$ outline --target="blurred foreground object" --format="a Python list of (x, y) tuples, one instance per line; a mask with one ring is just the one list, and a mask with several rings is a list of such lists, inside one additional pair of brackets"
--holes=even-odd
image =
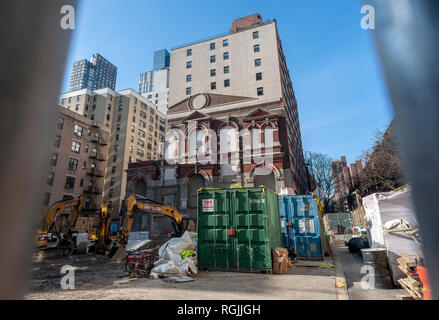
[(414, 204), (417, 216), (419, 220), (429, 280), (434, 298), (439, 299), (439, 254), (437, 247), (439, 240), (439, 218), (436, 201), (438, 192), (439, 170), (439, 62), (437, 58), (439, 51), (439, 0), (390, 0), (386, 1), (378, 0), (363, 0), (364, 4), (372, 5), (375, 10), (375, 38), (395, 111), (396, 127), (406, 174), (413, 188)]
[(76, 9), (76, 0), (23, 1), (19, 0), (3, 0), (0, 4), (0, 29), (2, 49), (0, 53), (2, 64), (0, 76), (0, 104), (2, 108), (2, 115), (0, 119), (0, 146), (3, 151), (0, 163), (0, 299), (18, 299), (23, 295), (27, 278), (27, 271), (32, 253), (36, 222), (41, 214), (43, 196), (41, 188), (45, 181), (49, 161), (47, 157), (51, 138), (51, 128), (56, 119), (56, 109), (68, 47), (72, 30), (61, 29), (60, 22), (62, 17), (61, 8), (65, 5), (73, 5)]

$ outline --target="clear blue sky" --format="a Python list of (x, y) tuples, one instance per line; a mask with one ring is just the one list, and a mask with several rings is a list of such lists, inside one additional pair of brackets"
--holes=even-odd
[(67, 91), (69, 74), (73, 61), (91, 57), (93, 53), (100, 53), (118, 67), (117, 89), (137, 88), (138, 73), (152, 69), (153, 51), (164, 48), (170, 49), (181, 44), (228, 32), (233, 19), (255, 13), (260, 13), (264, 19), (277, 19), (279, 32), (297, 99), (304, 151), (324, 152), (334, 159), (346, 154), (348, 162), (355, 161), (373, 142), (374, 133), (385, 128), (392, 118), (393, 114), (374, 45), (372, 31), (360, 29), (361, 2), (357, 0), (278, 0), (274, 1), (258, 0), (160, 0), (83, 0), (77, 11), (76, 27), (67, 62), (62, 92)]

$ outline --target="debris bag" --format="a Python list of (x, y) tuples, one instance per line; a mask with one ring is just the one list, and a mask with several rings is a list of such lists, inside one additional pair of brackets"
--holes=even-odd
[(182, 258), (181, 254), (186, 250), (195, 250), (196, 246), (189, 232), (186, 231), (180, 238), (172, 238), (160, 247), (158, 254), (159, 254), (159, 259), (154, 264), (155, 267), (151, 270), (151, 273), (161, 276), (172, 275), (185, 275), (189, 276), (198, 272), (196, 265), (196, 255), (194, 254), (189, 257)]
[(173, 282), (178, 283), (185, 282), (194, 281), (194, 279), (190, 277), (183, 275), (179, 275), (175, 276), (171, 276), (164, 279), (164, 281), (169, 282)]

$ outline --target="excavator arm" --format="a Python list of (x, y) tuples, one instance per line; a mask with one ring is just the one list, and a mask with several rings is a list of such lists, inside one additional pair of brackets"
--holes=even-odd
[(59, 215), (68, 209), (72, 208), (72, 213), (70, 221), (70, 229), (71, 231), (76, 222), (83, 205), (84, 197), (80, 195), (80, 197), (57, 202), (52, 206), (45, 211), (42, 223), (36, 234), (36, 247), (47, 245), (47, 234), (51, 229), (58, 216)]
[(125, 245), (128, 241), (128, 237), (130, 233), (132, 226), (136, 209), (155, 214), (160, 214), (165, 215), (173, 219), (177, 224), (179, 228), (181, 228), (182, 220), (182, 216), (178, 209), (174, 207), (169, 205), (150, 203), (145, 203), (137, 201), (133, 193), (127, 200), (126, 205), (126, 220), (124, 228), (121, 233), (121, 242)]

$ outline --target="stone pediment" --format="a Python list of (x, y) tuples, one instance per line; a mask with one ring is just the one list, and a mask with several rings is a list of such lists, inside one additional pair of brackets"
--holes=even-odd
[(210, 119), (210, 116), (204, 113), (198, 111), (194, 111), (188, 116), (183, 119), (182, 118), (182, 122), (186, 122), (192, 120), (203, 120)]
[(275, 117), (280, 116), (277, 114), (271, 113), (261, 108), (257, 108), (248, 114), (244, 117), (243, 118), (244, 121), (249, 121), (257, 119), (261, 119)]
[(256, 98), (237, 96), (206, 93), (201, 94), (197, 94), (187, 98), (169, 107), (168, 111), (168, 115), (191, 111), (206, 109), (222, 105), (226, 105), (248, 101), (257, 100)]

